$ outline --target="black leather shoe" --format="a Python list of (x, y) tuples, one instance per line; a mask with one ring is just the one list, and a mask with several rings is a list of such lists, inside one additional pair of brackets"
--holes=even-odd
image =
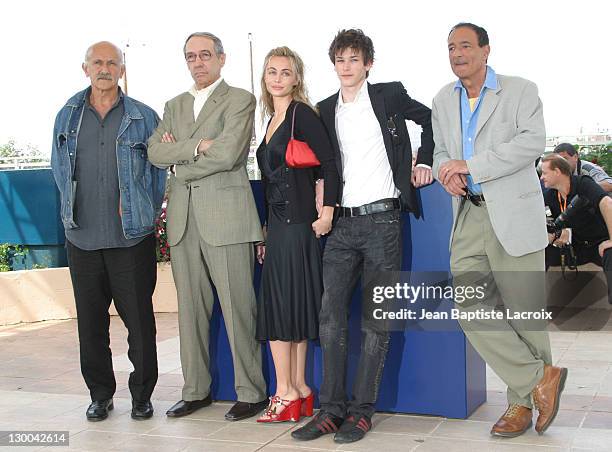
[(334, 437), (334, 441), (337, 443), (351, 443), (362, 439), (371, 428), (372, 425), (369, 417), (364, 415), (350, 415), (344, 422)]
[(141, 420), (148, 419), (152, 417), (154, 411), (153, 406), (150, 400), (142, 401), (132, 400), (132, 408), (131, 415), (132, 419)]
[(343, 418), (339, 417), (327, 412), (320, 410), (312, 420), (299, 429), (292, 431), (291, 435), (295, 440), (307, 441), (316, 439), (326, 434), (335, 433), (337, 432), (343, 423)]
[(266, 408), (268, 404), (268, 399), (263, 401), (254, 403), (243, 402), (237, 401), (233, 406), (225, 415), (225, 419), (231, 421), (237, 421), (248, 418), (254, 416)]
[(178, 402), (169, 409), (166, 413), (167, 416), (172, 417), (181, 417), (192, 413), (201, 408), (211, 405), (212, 401), (210, 393), (207, 397), (201, 400), (191, 401), (186, 401), (182, 400)]
[(113, 399), (111, 398), (106, 400), (94, 401), (89, 405), (86, 414), (87, 420), (92, 422), (101, 421), (108, 417), (108, 412), (114, 408), (113, 403)]

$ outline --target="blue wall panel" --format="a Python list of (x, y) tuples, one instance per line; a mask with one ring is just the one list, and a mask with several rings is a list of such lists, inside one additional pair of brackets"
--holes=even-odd
[(4, 213), (0, 218), (0, 243), (5, 243), (31, 245), (56, 245), (64, 243), (64, 231), (59, 214), (60, 198), (50, 169), (0, 171), (0, 212)]

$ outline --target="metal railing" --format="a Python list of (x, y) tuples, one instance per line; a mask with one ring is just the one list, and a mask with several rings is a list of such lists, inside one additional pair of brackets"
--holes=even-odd
[(50, 168), (50, 161), (43, 158), (37, 157), (0, 157), (0, 170), (16, 170), (27, 169)]

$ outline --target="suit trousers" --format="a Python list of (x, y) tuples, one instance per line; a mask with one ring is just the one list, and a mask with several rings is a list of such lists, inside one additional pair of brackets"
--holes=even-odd
[[(467, 285), (465, 279), (473, 279), (477, 275), (485, 289), (485, 299), (455, 304), (457, 308), (464, 312), (490, 309), (503, 304), (502, 313), (509, 309), (516, 312), (538, 311), (545, 308), (544, 250), (517, 257), (511, 256), (506, 252), (497, 238), (490, 221), (486, 205), (476, 206), (464, 200), (459, 212), (451, 248), (451, 269), (455, 285)], [(543, 375), (543, 366), (552, 364), (551, 348), (545, 322), (539, 322), (505, 319), (463, 320), (459, 322), (466, 336), (475, 349), (493, 370), (508, 386), (507, 395), (509, 404), (517, 404), (532, 408), (531, 392)]]
[(110, 322), (109, 307), (112, 299), (119, 315), (128, 330), (128, 356), (135, 369), (129, 376), (128, 385), (133, 399), (145, 401), (151, 398), (158, 376), (156, 345), (156, 330), (152, 299), (156, 283), (157, 271), (154, 235), (150, 235), (135, 246), (124, 248), (116, 248), (87, 251), (66, 242), (67, 254), (76, 305), (80, 353), (81, 372), (89, 389), (92, 401), (112, 398), (117, 387), (113, 371), (109, 331)]
[[(190, 204), (185, 232), (179, 243), (171, 248), (171, 259), (173, 275), (177, 287), (181, 366), (185, 382), (182, 392), (182, 399), (187, 401), (200, 400), (208, 396), (211, 384), (209, 343), (210, 339), (210, 321), (214, 304), (213, 283), (219, 298), (233, 359), (235, 389), (239, 401), (255, 403), (266, 399), (266, 385), (262, 372), (262, 357), (260, 344), (255, 340), (256, 316), (256, 301), (253, 285), (254, 259), (254, 248), (252, 243), (241, 243), (213, 247), (202, 239), (192, 205)], [(223, 227), (221, 220), (218, 227)]]

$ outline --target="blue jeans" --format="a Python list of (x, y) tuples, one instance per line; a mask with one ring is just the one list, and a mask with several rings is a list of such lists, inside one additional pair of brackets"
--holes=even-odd
[(390, 332), (377, 329), (375, 325), (362, 325), (361, 352), (351, 400), (347, 400), (346, 377), (348, 342), (348, 318), (350, 302), (357, 282), (361, 275), (364, 288), (377, 271), (399, 271), (401, 267), (401, 214), (399, 210), (354, 217), (340, 217), (327, 241), (323, 256), (323, 277), (324, 291), (320, 316), (320, 338), (323, 360), (323, 381), (320, 391), (321, 409), (337, 416), (364, 414), (370, 417), (374, 414), (376, 401), (390, 339)]

